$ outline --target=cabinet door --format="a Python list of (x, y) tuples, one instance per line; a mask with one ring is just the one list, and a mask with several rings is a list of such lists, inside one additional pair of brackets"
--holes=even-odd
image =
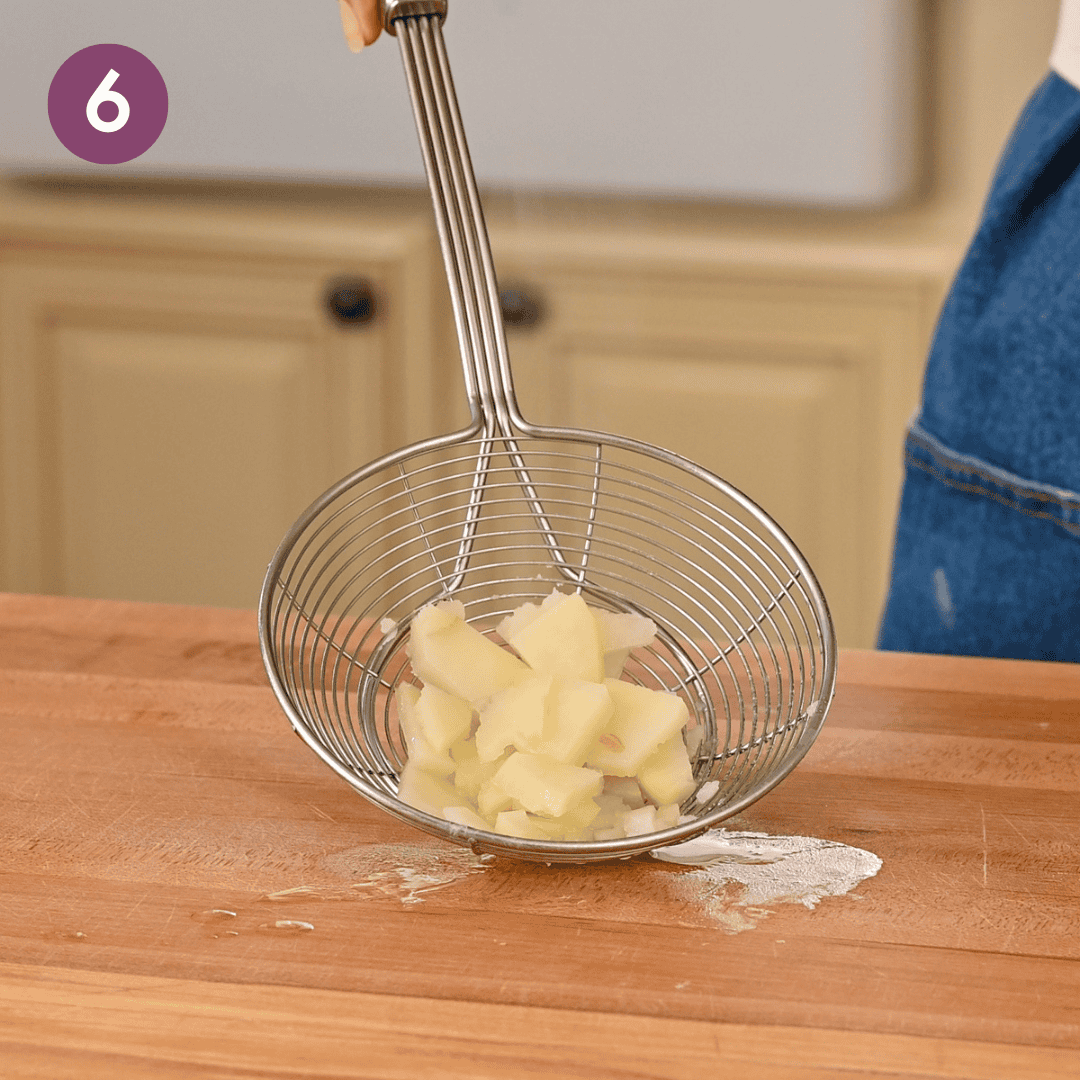
[(502, 279), (532, 282), (547, 313), (544, 321), (509, 335), (521, 410), (530, 419), (628, 434), (677, 452), (716, 472), (758, 502), (794, 539), (821, 580), (843, 646), (872, 646), (884, 590), (900, 480), (902, 432), (916, 402), (927, 337), (940, 286), (936, 279), (848, 280), (803, 271), (748, 274), (720, 269), (691, 274), (594, 268), (585, 270), (509, 257), (500, 262)]
[[(409, 289), (426, 291), (431, 273), (429, 240), (404, 236), (396, 255), (352, 263), (138, 254), (102, 254), (76, 249), (55, 252), (9, 251), (0, 283), (0, 393), (3, 487), (2, 586), (11, 590), (253, 607), (273, 548), (302, 509), (337, 478), (432, 424), (426, 294), (411, 300)], [(344, 327), (329, 316), (324, 299), (327, 282), (343, 274), (373, 281), (385, 310), (363, 327)]]

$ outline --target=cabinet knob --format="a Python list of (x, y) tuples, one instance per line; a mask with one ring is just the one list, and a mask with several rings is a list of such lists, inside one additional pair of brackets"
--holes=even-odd
[(325, 298), (327, 308), (331, 316), (342, 325), (351, 326), (365, 325), (373, 321), (378, 313), (378, 308), (375, 290), (369, 281), (361, 279), (336, 280), (327, 287)]
[(539, 295), (531, 289), (520, 286), (507, 286), (499, 291), (499, 301), (503, 319), (506, 326), (514, 328), (531, 327), (541, 322), (545, 315), (545, 307)]

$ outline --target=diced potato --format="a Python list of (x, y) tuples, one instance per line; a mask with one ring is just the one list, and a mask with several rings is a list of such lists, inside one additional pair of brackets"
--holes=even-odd
[(539, 826), (535, 818), (528, 814), (523, 810), (510, 810), (499, 813), (495, 821), (495, 828), (497, 832), (507, 835), (525, 839), (542, 840), (551, 838)]
[(688, 754), (681, 733), (676, 733), (648, 757), (637, 773), (638, 780), (646, 795), (659, 805), (670, 803), (679, 804), (693, 793), (696, 787)]
[(416, 717), (423, 735), (434, 749), (441, 752), (447, 751), (451, 745), (469, 734), (472, 722), (473, 712), (472, 706), (465, 700), (447, 693), (431, 683), (422, 688), (416, 707)]
[(476, 707), (487, 701), (499, 691), (528, 677), (530, 672), (525, 664), (465, 622), (465, 609), (460, 602), (450, 600), (426, 606), (413, 617), (407, 649), (414, 673), (426, 684), (432, 684), (447, 693), (463, 699)]
[(610, 795), (605, 792), (597, 796), (592, 801), (596, 803), (599, 808), (597, 815), (590, 823), (594, 831), (608, 829), (617, 826), (621, 827), (624, 815), (632, 808), (618, 795)]
[(596, 829), (593, 834), (593, 839), (597, 841), (621, 839), (627, 835), (621, 825)]
[(629, 650), (650, 645), (657, 628), (647, 617), (590, 609), (580, 595), (555, 591), (540, 604), (524, 604), (500, 624), (499, 632), (529, 663), (525, 663), (468, 625), (463, 604), (450, 600), (427, 606), (413, 618), (408, 649), (415, 673), (425, 684), (422, 690), (406, 683), (397, 690), (397, 708), (402, 735), (409, 756), (400, 779), (401, 800), (456, 824), (534, 840), (608, 840), (668, 829), (680, 823), (679, 803), (693, 793), (694, 785), (684, 734), (689, 712), (680, 697), (603, 675), (620, 669)]
[(462, 805), (452, 805), (444, 808), (442, 814), (445, 820), (458, 824), (485, 831), (490, 831), (491, 825), (469, 807)]
[(406, 743), (415, 738), (424, 738), (417, 714), (417, 707), (421, 692), (420, 688), (408, 683), (402, 683), (397, 687), (396, 698), (399, 724)]
[(632, 649), (652, 645), (658, 630), (652, 619), (633, 613), (617, 613), (590, 607), (598, 625), (605, 678), (619, 678)]
[(400, 684), (397, 690), (397, 703), (399, 723), (403, 734), (409, 761), (417, 768), (437, 776), (448, 777), (454, 770), (455, 766), (448, 753), (438, 750), (430, 744), (425, 736), (419, 716), (419, 705), (422, 693), (418, 688), (410, 684)]
[(549, 692), (542, 737), (531, 746), (518, 748), (532, 750), (569, 765), (583, 766), (589, 751), (611, 717), (615, 706), (605, 685), (578, 679), (566, 679), (554, 678)]
[[(497, 626), (496, 631), (503, 639), (509, 643), (511, 639), (536, 620), (540, 613), (540, 605), (532, 602), (526, 602), (518, 607), (509, 615), (503, 618)], [(556, 595), (556, 589), (552, 595)]]
[(688, 711), (685, 703), (678, 695), (608, 678), (605, 683), (615, 704), (613, 715), (586, 759), (586, 764), (606, 774), (621, 776), (634, 776), (652, 753), (685, 725), (688, 719)]
[(458, 741), (451, 746), (450, 751), (454, 766), (454, 786), (459, 793), (475, 805), (481, 785), (493, 777), (504, 759), (498, 758), (490, 762), (484, 762), (479, 759), (474, 741), (470, 738)]
[(454, 788), (446, 780), (426, 771), (410, 759), (403, 768), (400, 779), (398, 795), (401, 800), (433, 816), (442, 816), (443, 809), (452, 805), (464, 805), (464, 801)]
[(527, 810), (550, 817), (559, 817), (567, 813), (572, 805), (599, 794), (603, 784), (603, 775), (595, 770), (568, 765), (540, 755), (519, 752), (510, 755), (493, 778), (493, 783)]
[(537, 817), (537, 826), (552, 839), (561, 840), (581, 838), (601, 812), (601, 807), (594, 799), (589, 798), (571, 806), (562, 816), (550, 818)]
[(592, 612), (579, 594), (564, 594), (554, 591), (541, 604), (538, 610), (510, 616), (499, 624), (498, 631), (535, 672), (599, 682), (603, 679), (603, 662), (598, 625)]
[(640, 787), (635, 777), (627, 777), (606, 775), (603, 790), (603, 796), (617, 796), (624, 802), (627, 809), (635, 809), (645, 804), (645, 800)]
[(482, 782), (477, 794), (477, 806), (481, 816), (493, 822), (499, 813), (514, 808), (512, 798), (496, 783), (494, 776), (492, 779)]
[(705, 733), (705, 727), (699, 724), (688, 727), (685, 733), (685, 742), (688, 753), (692, 756), (696, 756), (702, 745)]
[(660, 831), (675, 827), (680, 821), (679, 805), (676, 803), (662, 805), (657, 807), (654, 822), (654, 826), (657, 831)]
[(539, 746), (544, 730), (548, 694), (552, 683), (552, 677), (532, 675), (519, 683), (497, 693), (487, 705), (480, 710), (480, 720), (476, 735), (476, 750), (481, 761), (492, 761), (502, 756), (507, 747), (512, 746), (519, 750), (534, 750)]
[(638, 809), (629, 811), (624, 815), (623, 828), (627, 837), (643, 835), (656, 831), (656, 807), (650, 804), (646, 805)]

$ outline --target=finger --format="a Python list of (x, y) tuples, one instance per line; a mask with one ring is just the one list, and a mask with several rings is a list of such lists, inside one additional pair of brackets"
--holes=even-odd
[(357, 53), (375, 41), (381, 31), (381, 23), (378, 10), (377, 0), (339, 0), (339, 8), (343, 30), (348, 46), (352, 52)]

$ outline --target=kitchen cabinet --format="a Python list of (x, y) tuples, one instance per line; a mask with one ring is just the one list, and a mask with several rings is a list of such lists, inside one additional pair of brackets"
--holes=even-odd
[(881, 250), (869, 266), (864, 253), (825, 243), (687, 243), (647, 234), (606, 244), (548, 236), (497, 237), (503, 281), (514, 281), (544, 315), (535, 323), (510, 332), (509, 343), (521, 408), (530, 420), (622, 433), (677, 451), (735, 484), (768, 511), (795, 540), (822, 581), (843, 644), (872, 645), (884, 595), (901, 477), (901, 449), (905, 426), (916, 405), (926, 349), (952, 264), (941, 251)]
[[(427, 203), (421, 192), (377, 204), (362, 194), (330, 207), (300, 196), (281, 206), (258, 187), (233, 201), (205, 194), (64, 195), (30, 187), (8, 201), (0, 233), (0, 472), (3, 486), (0, 588), (60, 594), (252, 607), (272, 549), (305, 505), (338, 478), (391, 448), (453, 428), (466, 411), (442, 268)], [(509, 343), (523, 412), (531, 420), (620, 432), (678, 451), (729, 480), (761, 504), (791, 534), (821, 578), (843, 645), (871, 644), (883, 597), (899, 488), (903, 429), (915, 405), (928, 338), (957, 250), (948, 245), (850, 243), (828, 233), (798, 237), (779, 230), (698, 229), (625, 222), (533, 226), (496, 204), (489, 219), (499, 280), (536, 301), (511, 320)], [(369, 282), (376, 312), (370, 321), (343, 326), (327, 310), (327, 290), (340, 280)]]
[[(410, 220), (354, 220), (337, 237), (319, 239), (317, 222), (285, 223), (266, 214), (197, 212), (49, 199), (22, 205), (5, 229), (0, 255), (0, 471), (3, 486), (0, 587), (10, 590), (254, 607), (263, 572), (275, 545), (304, 506), (339, 476), (433, 424), (431, 287), (435, 268), (429, 231)], [(374, 292), (374, 317), (358, 325), (343, 324), (328, 313), (326, 293), (339, 280), (366, 282)]]

